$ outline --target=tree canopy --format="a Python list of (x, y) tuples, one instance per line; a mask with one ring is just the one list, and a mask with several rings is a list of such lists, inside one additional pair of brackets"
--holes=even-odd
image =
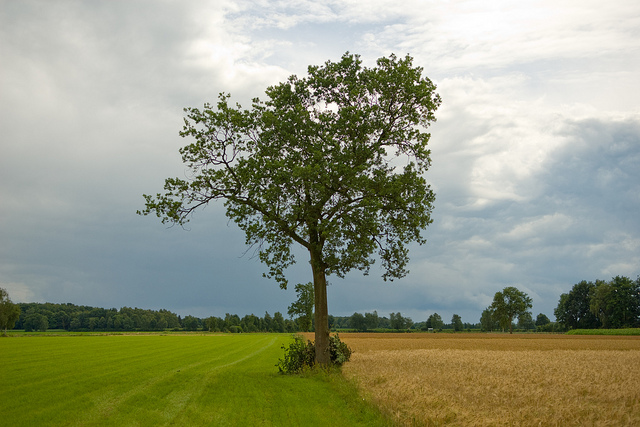
[(184, 225), (196, 209), (219, 199), (224, 200), (227, 215), (245, 232), (247, 245), (257, 245), (260, 260), (268, 266), (267, 275), (286, 289), (285, 270), (296, 261), (291, 247), (295, 241), (309, 252), (314, 288), (316, 356), (318, 363), (328, 363), (328, 322), (326, 277), (333, 274), (339, 277), (354, 269), (368, 273), (376, 260), (380, 260), (385, 281), (407, 275), (408, 242), (425, 243), (422, 231), (432, 222), (431, 213), (435, 195), (423, 176), (431, 162), (427, 146), (430, 136), (427, 130), (441, 101), (432, 82), (422, 75), (423, 68), (414, 66), (412, 57), (398, 58), (394, 55), (378, 59), (376, 67), (366, 68), (358, 55), (346, 53), (339, 62), (327, 61), (323, 66), (309, 66), (307, 77), (292, 76), (286, 81), (266, 89), (266, 102), (255, 98), (250, 109), (229, 105), (230, 95), (222, 93), (216, 105), (205, 104), (203, 109), (187, 108), (182, 136), (194, 141), (180, 150), (183, 161), (191, 171), (188, 179), (170, 178), (165, 181), (165, 194), (145, 195), (146, 207), (140, 214), (154, 213), (165, 222)]
[(14, 327), (16, 321), (19, 319), (21, 311), (19, 306), (13, 303), (9, 297), (8, 292), (4, 288), (0, 288), (0, 331), (1, 329), (6, 336), (6, 330)]
[(601, 327), (606, 328), (640, 327), (640, 277), (634, 280), (624, 276), (615, 276), (610, 281), (598, 280), (592, 282), (582, 281), (574, 285), (570, 291), (561, 295), (558, 305), (554, 312), (557, 320), (567, 328), (573, 329), (577, 328), (586, 329)]
[(532, 300), (527, 294), (514, 287), (507, 287), (500, 291), (495, 293), (493, 302), (489, 308), (493, 316), (498, 322), (503, 329), (509, 329), (511, 334), (513, 331), (513, 320), (517, 317), (530, 315), (528, 310), (532, 308)]

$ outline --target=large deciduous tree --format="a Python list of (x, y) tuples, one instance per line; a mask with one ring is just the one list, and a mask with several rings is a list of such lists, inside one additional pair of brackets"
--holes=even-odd
[(509, 328), (511, 334), (513, 331), (513, 320), (517, 317), (523, 316), (527, 314), (529, 309), (532, 308), (532, 300), (527, 294), (514, 287), (506, 287), (501, 291), (495, 293), (493, 302), (489, 308), (492, 312), (494, 317), (503, 329)]
[(464, 327), (464, 325), (460, 316), (456, 314), (453, 314), (451, 322), (454, 329), (454, 331), (463, 331)]
[(430, 224), (434, 194), (424, 177), (430, 163), (428, 126), (435, 120), (434, 114), (441, 101), (432, 82), (422, 75), (423, 68), (415, 66), (411, 57), (399, 58), (393, 55), (378, 59), (376, 67), (365, 67), (359, 56), (347, 53), (337, 62), (328, 61), (323, 66), (309, 66), (307, 77), (292, 76), (286, 81), (266, 89), (267, 101), (254, 99), (250, 110), (229, 105), (229, 95), (221, 94), (216, 106), (205, 104), (203, 109), (188, 108), (182, 135), (195, 140), (180, 151), (191, 173), (188, 179), (172, 178), (165, 180), (165, 194), (146, 195), (145, 215), (153, 212), (165, 222), (184, 224), (196, 209), (218, 199), (225, 200), (226, 213), (246, 234), (246, 243), (259, 247), (259, 257), (268, 267), (267, 275), (286, 289), (285, 269), (295, 262), (292, 246), (294, 242), (308, 250), (314, 286), (316, 362), (323, 364), (329, 363), (328, 343), (327, 275), (341, 277), (354, 268), (368, 273), (375, 260), (380, 258), (385, 281), (407, 275), (408, 242), (425, 243), (422, 230)]
[(4, 335), (6, 335), (7, 329), (12, 329), (19, 318), (21, 312), (20, 307), (12, 302), (7, 291), (3, 288), (0, 288), (0, 330), (2, 330)]
[(561, 294), (557, 308), (553, 311), (558, 322), (571, 329), (587, 329), (599, 327), (601, 323), (597, 315), (591, 311), (591, 299), (596, 287), (600, 285), (602, 281), (588, 282), (583, 280), (573, 286), (570, 292)]
[(590, 308), (592, 313), (598, 317), (602, 324), (602, 328), (612, 328), (637, 327), (640, 323), (640, 278), (634, 281), (627, 277), (623, 276), (616, 276), (610, 282), (596, 281), (596, 286), (590, 290)]

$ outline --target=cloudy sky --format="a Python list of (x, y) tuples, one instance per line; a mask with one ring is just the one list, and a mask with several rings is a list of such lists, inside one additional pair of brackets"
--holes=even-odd
[[(336, 316), (375, 310), (381, 315), (399, 311), (420, 322), (436, 311), (448, 322), (455, 312), (466, 322), (477, 322), (496, 291), (512, 285), (532, 296), (534, 317), (541, 312), (552, 318), (560, 295), (581, 280), (609, 279), (617, 274), (635, 278), (640, 272), (640, 4), (635, 0), (546, 0), (420, 1), (416, 0), (328, 1), (98, 1), (0, 0), (0, 282), (15, 302), (67, 302), (104, 307), (137, 306), (199, 316), (285, 312), (296, 295), (261, 277), (264, 268), (244, 245), (244, 234), (225, 217), (223, 207), (215, 204), (197, 213), (187, 230), (166, 227), (154, 218), (135, 215), (144, 205), (142, 195), (161, 191), (165, 177), (185, 175), (177, 149), (189, 142), (180, 138), (184, 106), (200, 107), (224, 90), (243, 103), (292, 74), (305, 75), (307, 65), (338, 59), (346, 51), (360, 54), (367, 65), (388, 54), (410, 54), (437, 86), (443, 102), (432, 130), (432, 168), (426, 177), (437, 193), (432, 225), (426, 230), (427, 245), (411, 247), (410, 276), (388, 284), (373, 269), (370, 277), (352, 273), (345, 279), (330, 278), (329, 311)], [(302, 252), (298, 264), (288, 272), (292, 283), (311, 281), (310, 268)]]

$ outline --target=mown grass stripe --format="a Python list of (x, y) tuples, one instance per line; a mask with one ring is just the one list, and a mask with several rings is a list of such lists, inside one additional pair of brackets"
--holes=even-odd
[(354, 389), (342, 390), (341, 376), (319, 375), (307, 377), (284, 376), (277, 374), (276, 361), (282, 354), (281, 345), (292, 339), (286, 334), (245, 334), (237, 335), (61, 336), (0, 339), (0, 359), (3, 369), (0, 398), (5, 404), (0, 407), (0, 418), (3, 424), (15, 426), (100, 426), (155, 425), (317, 425), (320, 419), (324, 425), (386, 425), (378, 411), (360, 401)]

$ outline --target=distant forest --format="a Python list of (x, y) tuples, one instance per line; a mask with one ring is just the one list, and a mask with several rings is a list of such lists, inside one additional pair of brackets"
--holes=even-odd
[[(17, 303), (22, 312), (14, 328), (27, 331), (44, 331), (51, 329), (73, 331), (152, 331), (175, 330), (225, 332), (298, 332), (309, 326), (313, 329), (313, 323), (300, 318), (285, 318), (279, 311), (271, 315), (266, 311), (262, 318), (252, 314), (240, 318), (237, 314), (226, 313), (224, 318), (213, 316), (203, 319), (188, 315), (184, 318), (167, 310), (152, 310), (126, 307), (108, 309), (70, 304), (40, 303)], [(515, 329), (522, 331), (559, 332), (576, 329), (640, 327), (640, 276), (635, 280), (622, 276), (616, 276), (609, 281), (597, 280), (593, 282), (582, 281), (574, 285), (570, 292), (561, 295), (558, 305), (554, 312), (557, 322), (551, 322), (547, 316), (541, 313), (534, 319), (529, 312), (519, 317)], [(483, 313), (479, 323), (466, 323), (455, 313), (449, 324), (436, 313), (431, 314), (426, 321), (416, 323), (399, 313), (390, 313), (389, 317), (379, 316), (377, 312), (361, 314), (357, 312), (350, 316), (329, 316), (329, 327), (333, 330), (381, 331), (386, 330), (481, 330), (486, 331), (501, 330), (488, 308)]]
[[(212, 316), (203, 319), (192, 316), (182, 317), (168, 310), (154, 310), (125, 307), (119, 309), (113, 308), (109, 309), (76, 305), (69, 303), (58, 304), (54, 303), (18, 303), (21, 310), (20, 317), (13, 328), (28, 331), (45, 331), (50, 329), (83, 332), (152, 331), (175, 330), (223, 332), (301, 332), (299, 320), (286, 318), (278, 311), (271, 315), (266, 311), (262, 318), (252, 314), (241, 317), (236, 314), (226, 313), (224, 318)], [(398, 313), (391, 313), (389, 317), (380, 317), (375, 313), (355, 313), (351, 316), (329, 316), (329, 324), (332, 329), (354, 329), (362, 331), (379, 329), (406, 330), (425, 330), (432, 326), (429, 321), (416, 323)], [(458, 329), (454, 323), (448, 324), (441, 322), (436, 329)], [(465, 329), (481, 329), (481, 324), (465, 323), (461, 326)]]

